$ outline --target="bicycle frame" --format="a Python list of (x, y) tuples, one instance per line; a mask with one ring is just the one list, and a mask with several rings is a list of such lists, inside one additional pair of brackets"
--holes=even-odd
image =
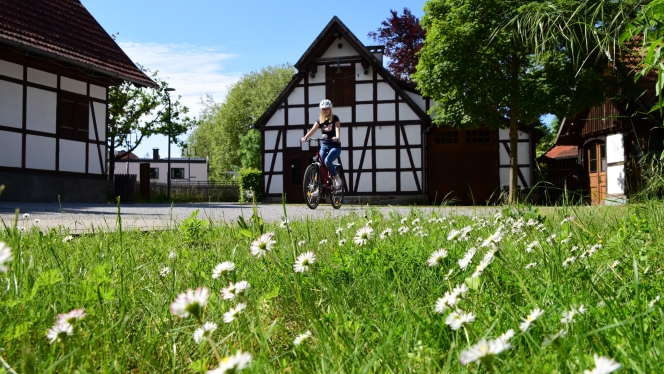
[(306, 141), (317, 141), (318, 149), (313, 159), (315, 164), (316, 162), (319, 168), (322, 179), (322, 183), (321, 184), (323, 188), (323, 193), (328, 193), (331, 189), (332, 181), (330, 176), (329, 171), (326, 166), (320, 155), (320, 146), (323, 139), (317, 138), (311, 138)]

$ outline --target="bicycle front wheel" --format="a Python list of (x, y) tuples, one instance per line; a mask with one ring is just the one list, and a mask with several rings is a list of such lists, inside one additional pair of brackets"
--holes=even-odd
[(330, 196), (330, 200), (331, 204), (334, 209), (339, 209), (341, 206), (345, 189), (346, 191), (346, 183), (344, 174), (342, 166), (337, 166), (336, 169), (338, 174), (341, 179), (341, 187), (338, 189), (332, 189)]
[(303, 179), (303, 193), (305, 201), (307, 205), (310, 209), (316, 209), (319, 204), (321, 200), (322, 193), (321, 182), (321, 178), (318, 165), (314, 164), (310, 164), (305, 171)]

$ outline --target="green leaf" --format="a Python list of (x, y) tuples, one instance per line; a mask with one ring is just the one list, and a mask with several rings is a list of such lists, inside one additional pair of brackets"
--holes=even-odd
[(478, 290), (481, 284), (479, 277), (474, 278), (468, 277), (470, 278), (466, 278), (464, 282), (470, 289), (474, 290)]
[(31, 291), (30, 299), (33, 299), (36, 295), (39, 289), (43, 286), (47, 287), (58, 283), (64, 280), (58, 269), (50, 269), (40, 274)]

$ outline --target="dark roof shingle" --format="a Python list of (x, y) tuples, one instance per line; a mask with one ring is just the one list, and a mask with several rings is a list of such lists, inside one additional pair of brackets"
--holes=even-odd
[(17, 45), (37, 53), (41, 52), (45, 55), (62, 59), (73, 64), (78, 65), (143, 86), (156, 87), (155, 83), (135, 65), (110, 36), (78, 0), (0, 0), (0, 42)]

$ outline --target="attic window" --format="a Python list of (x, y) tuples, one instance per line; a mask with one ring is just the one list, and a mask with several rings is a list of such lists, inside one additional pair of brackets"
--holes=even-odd
[(335, 64), (326, 68), (326, 98), (332, 101), (334, 107), (354, 105), (355, 99), (355, 75), (354, 66), (341, 66), (339, 67)]
[(457, 131), (440, 131), (436, 133), (435, 140), (435, 144), (458, 144), (458, 136), (459, 132)]
[(88, 139), (89, 125), (89, 108), (88, 99), (84, 96), (71, 93), (60, 92), (60, 96), (58, 112), (58, 125), (59, 137), (62, 139), (85, 141)]

